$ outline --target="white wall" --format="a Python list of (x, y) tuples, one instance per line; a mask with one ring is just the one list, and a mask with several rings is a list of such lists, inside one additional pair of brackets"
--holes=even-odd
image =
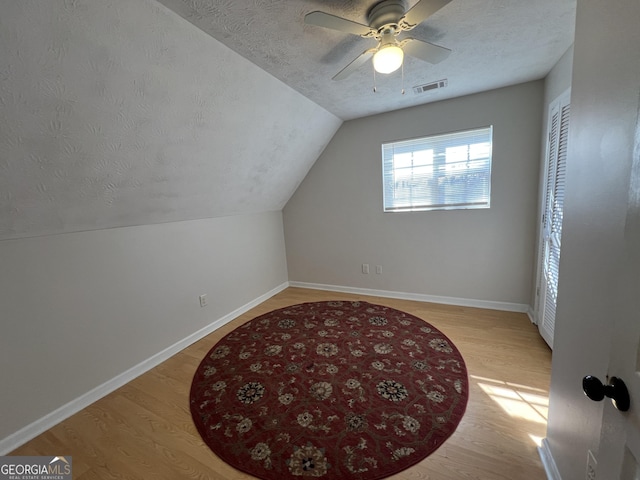
[[(544, 94), (544, 104), (547, 106), (554, 100), (571, 87), (574, 48), (573, 44), (563, 55), (549, 73), (545, 79)], [(544, 122), (548, 121), (546, 116), (543, 119)]]
[[(0, 338), (0, 443), (10, 435), (188, 336), (285, 283), (287, 279), (281, 211), (257, 214), (0, 241), (0, 312), (2, 331)], [(200, 294), (208, 294), (209, 305), (202, 309), (197, 301)]]
[[(293, 281), (530, 305), (534, 261), (541, 118), (543, 103), (543, 81), (537, 81), (511, 87), (346, 122), (341, 127), (283, 210), (289, 279)], [(494, 125), (491, 209), (396, 213), (382, 213), (381, 142), (484, 126)], [(361, 263), (369, 263), (373, 269), (368, 276), (361, 273)], [(375, 274), (374, 265), (383, 265), (382, 275)]]

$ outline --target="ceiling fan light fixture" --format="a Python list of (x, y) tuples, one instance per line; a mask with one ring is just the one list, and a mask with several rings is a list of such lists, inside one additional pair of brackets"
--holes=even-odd
[[(314, 11), (305, 15), (304, 20), (305, 24), (317, 26), (352, 34), (365, 38), (371, 38), (378, 41), (378, 45), (363, 52), (335, 75), (332, 80), (344, 80), (373, 57), (374, 73), (389, 74), (403, 67), (404, 53), (428, 63), (436, 64), (445, 59), (451, 53), (449, 49), (424, 41), (413, 38), (405, 38), (399, 43), (397, 39), (400, 33), (411, 30), (453, 0), (413, 0), (409, 2), (405, 0), (376, 0), (375, 4), (367, 13), (367, 25), (320, 11)], [(413, 3), (412, 7), (407, 10), (408, 3)]]
[(382, 45), (375, 53), (373, 57), (373, 65), (376, 72), (384, 74), (391, 73), (399, 69), (403, 62), (404, 54), (403, 50), (399, 46), (391, 44)]

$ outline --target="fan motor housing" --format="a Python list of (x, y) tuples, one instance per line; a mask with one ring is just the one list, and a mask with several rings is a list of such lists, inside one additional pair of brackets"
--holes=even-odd
[(372, 7), (368, 14), (368, 20), (370, 28), (377, 30), (386, 25), (397, 25), (399, 21), (405, 13), (405, 3), (401, 0), (384, 0)]

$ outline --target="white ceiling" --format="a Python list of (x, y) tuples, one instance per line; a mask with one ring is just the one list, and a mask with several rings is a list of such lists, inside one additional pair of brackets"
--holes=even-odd
[[(440, 64), (432, 65), (409, 57), (405, 63), (404, 76), (405, 95), (400, 94), (403, 85), (401, 71), (385, 76), (377, 74), (377, 93), (373, 93), (373, 71), (370, 61), (356, 73), (343, 81), (331, 81), (333, 76), (365, 50), (376, 45), (375, 40), (304, 24), (304, 14), (318, 10), (367, 25), (367, 12), (379, 0), (157, 0), (187, 20), (250, 61), (340, 118), (346, 120), (438, 100), (464, 95), (543, 78), (573, 42), (576, 0), (454, 0), (410, 32), (402, 33), (401, 38), (409, 36), (444, 46), (452, 50), (451, 56)], [(449, 87), (418, 95), (413, 93), (411, 87), (447, 78)], [(407, 0), (407, 8), (413, 7), (418, 0)]]

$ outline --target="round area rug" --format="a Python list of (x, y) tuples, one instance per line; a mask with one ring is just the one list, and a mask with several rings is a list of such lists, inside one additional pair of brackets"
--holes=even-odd
[(369, 480), (384, 478), (416, 464), (437, 449), (455, 430), (464, 413), (468, 398), (467, 372), (459, 351), (445, 335), (421, 319), (401, 311), (360, 301), (331, 301), (294, 305), (259, 316), (228, 334), (208, 353), (196, 371), (191, 388), (190, 401), (192, 417), (203, 440), (223, 460), (234, 467), (261, 479), (276, 480), (310, 477)]

